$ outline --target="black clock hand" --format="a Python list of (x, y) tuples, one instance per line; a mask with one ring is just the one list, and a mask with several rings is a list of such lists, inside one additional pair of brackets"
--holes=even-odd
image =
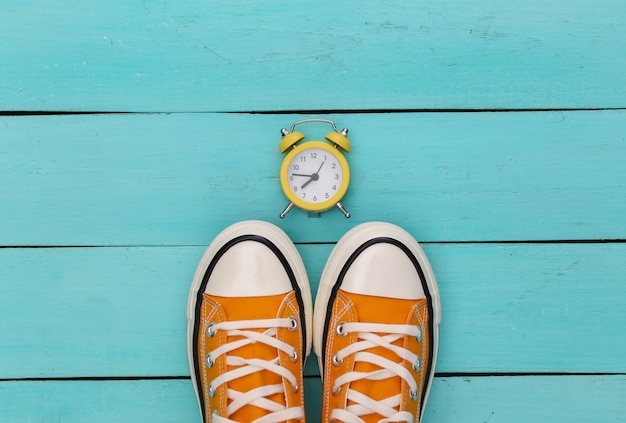
[(319, 173), (321, 169), (325, 163), (325, 161), (323, 162), (322, 163), (315, 174), (319, 174)]
[(319, 172), (323, 166), (325, 162), (322, 162), (322, 163), (318, 169), (317, 172), (311, 175), (309, 180), (304, 183), (301, 187), (301, 189), (304, 189), (307, 185), (313, 181), (317, 181), (319, 178)]
[(304, 183), (301, 187), (301, 189), (304, 189), (307, 185), (313, 181), (320, 179), (318, 178), (320, 177), (316, 174), (313, 174), (309, 180)]
[(301, 174), (295, 173), (293, 173), (290, 175), (297, 176), (309, 177), (309, 178), (313, 176), (314, 175)]

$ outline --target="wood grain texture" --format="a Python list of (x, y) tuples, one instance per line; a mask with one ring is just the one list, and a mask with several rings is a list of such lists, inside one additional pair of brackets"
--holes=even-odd
[[(6, 317), (0, 324), (0, 378), (189, 376), (186, 352), (186, 300), (193, 273), (204, 249), (200, 247), (145, 248), (74, 248), (0, 249), (0, 309)], [(623, 300), (626, 296), (626, 284), (621, 283), (625, 270), (626, 243), (610, 244), (428, 244), (424, 246), (439, 281), (443, 311), (438, 371), (446, 373), (556, 373), (625, 373), (626, 339), (623, 335), (626, 319)], [(319, 277), (333, 245), (299, 245), (315, 294)], [(314, 360), (310, 360), (306, 374), (318, 374)]]
[(575, 0), (564, 7), (561, 1), (530, 0), (517, 5), (489, 0), (447, 0), (427, 2), (377, 0), (365, 3), (352, 1), (257, 2), (237, 1), (207, 3), (199, 0), (146, 2), (119, 0), (101, 1), (66, 1), (4, 0), (0, 6), (0, 25), (3, 29), (0, 66), (0, 110), (149, 111), (243, 111), (318, 110), (622, 108), (626, 106), (626, 51), (622, 46), (626, 35), (626, 4), (620, 0)]
[[(624, 376), (529, 376), (525, 377), (449, 377), (435, 379), (423, 423), (453, 423), (461, 421), (465, 423), (524, 423), (529, 422), (579, 423), (597, 421), (599, 415), (603, 420), (618, 423), (626, 422), (626, 400), (623, 394), (626, 381)], [(68, 423), (91, 421), (129, 423), (176, 423), (201, 421), (190, 380), (143, 380), (137, 381), (26, 381), (0, 382), (0, 413), (3, 423), (47, 423), (51, 421), (60, 421)], [(316, 378), (305, 378), (306, 421), (319, 422), (321, 382)]]
[[(280, 224), (297, 242), (334, 242), (355, 223), (385, 219), (405, 227), (421, 241), (464, 241), (626, 239), (626, 166), (626, 115), (620, 111), (538, 113), (440, 113), (366, 114), (327, 116), (350, 128), (353, 148), (348, 157), (354, 178), (343, 203), (354, 216), (347, 220), (336, 208), (315, 219), (295, 210), (282, 221), (277, 217), (287, 202), (279, 187), (278, 174), (282, 156), (278, 151), (279, 129), (303, 116), (228, 114), (156, 114), (0, 117), (0, 196), (0, 245), (205, 245), (224, 227), (237, 220), (260, 219)], [(329, 126), (313, 125), (302, 129), (311, 138), (323, 137)]]
[(433, 385), (433, 390), (424, 418), (424, 423), (454, 423), (458, 422), (481, 423), (567, 422), (576, 423), (599, 421), (626, 422), (626, 398), (623, 393), (626, 382), (626, 376), (539, 376), (511, 377), (465, 377), (436, 379)]
[[(206, 245), (229, 223), (258, 218), (279, 224), (298, 245), (315, 292), (322, 268), (335, 242), (355, 224), (377, 220), (399, 223), (423, 243), (439, 281), (443, 307), (438, 373), (423, 423), (626, 422), (626, 312), (622, 302), (626, 295), (626, 71), (626, 3), (622, 0), (528, 0), (519, 5), (495, 0), (251, 1), (3, 0), (0, 4), (0, 358), (0, 422), (198, 422), (199, 416), (187, 365), (185, 308), (190, 280)], [(315, 219), (295, 210), (282, 221), (277, 216), (286, 203), (278, 182), (280, 129), (303, 117), (327, 117), (350, 129), (352, 184), (344, 202), (353, 217), (348, 220), (335, 209)], [(315, 360), (310, 358), (304, 373), (308, 422), (319, 422), (321, 385)], [(322, 138), (329, 127), (313, 125), (301, 128), (311, 138)]]
[(95, 422), (117, 422), (121, 423), (162, 422), (201, 422), (192, 384), (189, 380), (134, 380), (132, 381), (30, 381), (0, 382), (0, 418), (4, 423)]

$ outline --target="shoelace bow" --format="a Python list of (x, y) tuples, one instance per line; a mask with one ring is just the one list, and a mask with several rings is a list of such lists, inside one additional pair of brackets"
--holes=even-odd
[[(209, 327), (209, 333), (212, 337), (218, 330), (227, 330), (227, 337), (241, 337), (243, 338), (225, 344), (210, 352), (206, 362), (211, 365), (222, 355), (226, 354), (226, 365), (235, 368), (220, 375), (213, 380), (209, 388), (209, 394), (213, 395), (220, 386), (242, 377), (261, 371), (270, 371), (287, 380), (296, 391), (299, 389), (296, 376), (284, 367), (280, 366), (278, 355), (270, 361), (256, 358), (247, 359), (229, 354), (240, 348), (255, 343), (261, 343), (287, 353), (293, 361), (299, 359), (297, 351), (294, 347), (276, 338), (277, 328), (285, 328), (296, 329), (297, 321), (293, 318), (278, 318), (274, 319), (251, 320), (215, 323)], [(265, 385), (254, 388), (247, 392), (239, 392), (229, 388), (227, 392), (227, 397), (230, 402), (227, 407), (227, 416), (220, 416), (214, 413), (211, 420), (215, 423), (236, 423), (228, 417), (246, 405), (253, 405), (267, 411), (266, 415), (257, 419), (252, 423), (275, 423), (292, 419), (299, 419), (304, 418), (304, 410), (302, 406), (288, 408), (282, 404), (278, 403), (267, 398), (268, 396), (281, 393), (285, 394), (284, 385), (282, 383), (273, 385)], [(263, 333), (251, 329), (266, 329)]]
[[(340, 323), (342, 335), (354, 332), (358, 333), (358, 341), (338, 351), (332, 360), (339, 364), (349, 355), (354, 354), (355, 363), (362, 362), (373, 364), (381, 369), (370, 372), (358, 372), (352, 371), (342, 375), (337, 378), (333, 387), (333, 392), (338, 392), (342, 385), (361, 380), (383, 380), (395, 377), (400, 377), (409, 385), (411, 398), (417, 401), (418, 393), (417, 383), (409, 370), (402, 364), (376, 354), (365, 351), (372, 348), (382, 347), (392, 352), (399, 358), (412, 364), (416, 371), (421, 367), (420, 357), (407, 349), (392, 343), (408, 335), (421, 340), (422, 334), (419, 326), (367, 323), (350, 322)], [(334, 409), (331, 413), (331, 420), (335, 419), (348, 423), (363, 423), (362, 416), (374, 413), (383, 416), (379, 423), (396, 422), (413, 422), (414, 418), (410, 412), (399, 410), (402, 398), (401, 392), (381, 401), (375, 400), (355, 390), (348, 389), (347, 399), (353, 403), (345, 409)], [(377, 334), (387, 334), (382, 336)]]

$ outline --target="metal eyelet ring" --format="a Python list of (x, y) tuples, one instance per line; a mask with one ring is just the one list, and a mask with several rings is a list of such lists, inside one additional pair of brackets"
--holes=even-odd
[(214, 327), (216, 323), (215, 322), (211, 322), (207, 328), (207, 336), (210, 338), (214, 337), (217, 331), (216, 330)]
[(338, 366), (342, 365), (343, 361), (343, 359), (339, 359), (339, 358), (336, 353), (332, 358), (332, 362), (334, 366)]
[(297, 383), (296, 383), (292, 385), (292, 388), (295, 393), (297, 393), (299, 391), (299, 387)]
[(298, 354), (297, 350), (294, 349), (293, 353), (289, 356), (291, 362), (296, 362), (298, 359)]
[(411, 389), (410, 394), (411, 400), (416, 401), (418, 398), (418, 391), (412, 391)]
[(218, 410), (216, 409), (214, 409), (212, 413), (214, 416), (219, 416)]
[(206, 363), (209, 368), (213, 367), (214, 363), (215, 363), (211, 356), (211, 353), (208, 353), (206, 359)]
[(211, 385), (209, 385), (208, 391), (211, 398), (215, 396), (216, 392), (216, 389)]
[(417, 328), (418, 330), (418, 335), (415, 336), (416, 341), (421, 342), (423, 337), (421, 327), (418, 326)]
[(336, 332), (339, 337), (345, 337), (346, 335), (346, 331), (345, 333), (344, 328), (345, 322), (341, 322), (337, 325), (336, 330)]
[(298, 327), (298, 323), (297, 319), (293, 316), (291, 316), (288, 318), (290, 322), (290, 326), (288, 328), (289, 331), (295, 331)]
[(419, 371), (421, 368), (421, 361), (419, 357), (418, 356), (415, 364), (413, 364), (413, 368), (415, 371)]

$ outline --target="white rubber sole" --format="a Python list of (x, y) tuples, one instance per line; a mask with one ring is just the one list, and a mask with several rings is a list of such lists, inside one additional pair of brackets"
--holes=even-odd
[[(199, 401), (197, 381), (195, 379), (195, 373), (193, 351), (194, 325), (196, 317), (196, 306), (197, 294), (205, 274), (211, 262), (219, 250), (226, 244), (235, 238), (247, 235), (256, 235), (265, 238), (274, 244), (281, 251), (292, 270), (301, 293), (304, 309), (306, 333), (305, 356), (310, 355), (312, 344), (312, 298), (307, 273), (299, 253), (291, 240), (282, 229), (270, 223), (262, 221), (251, 220), (237, 223), (228, 227), (216, 236), (203, 255), (198, 265), (194, 275), (188, 297), (187, 312), (187, 353), (189, 366), (196, 397)], [(201, 410), (202, 405), (198, 404)]]
[[(431, 298), (433, 313), (433, 351), (433, 365), (437, 360), (439, 337), (439, 326), (441, 319), (441, 309), (439, 292), (436, 280), (429, 262), (421, 247), (410, 234), (403, 229), (393, 224), (382, 222), (371, 222), (358, 225), (352, 229), (342, 237), (332, 251), (323, 271), (314, 305), (313, 326), (313, 347), (318, 360), (320, 371), (323, 377), (323, 359), (322, 355), (324, 339), (324, 328), (329, 300), (336, 282), (342, 269), (352, 254), (365, 243), (375, 238), (384, 237), (395, 239), (405, 245), (416, 258), (423, 272)], [(424, 405), (428, 398), (436, 366), (432, 365), (429, 383), (425, 388)]]

